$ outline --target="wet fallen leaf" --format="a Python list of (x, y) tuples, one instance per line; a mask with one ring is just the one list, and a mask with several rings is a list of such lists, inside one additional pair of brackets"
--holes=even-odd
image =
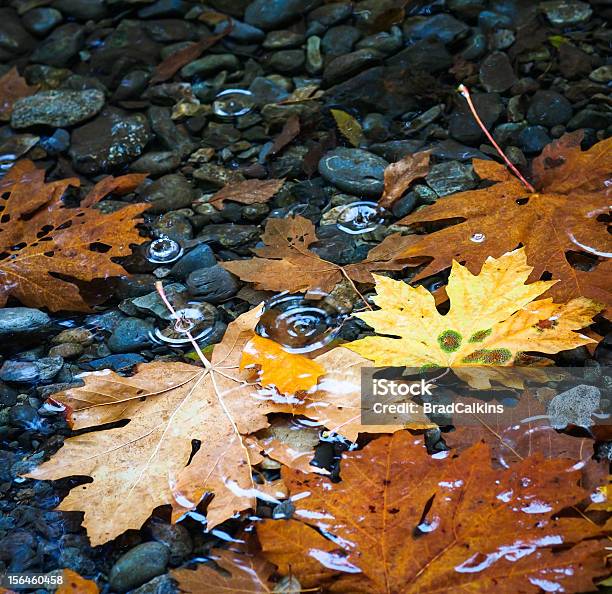
[(592, 496), (593, 502), (587, 509), (601, 511), (612, 512), (612, 476), (608, 476), (608, 483), (598, 488), (594, 498)]
[[(85, 385), (53, 396), (70, 410), (75, 429), (96, 429), (107, 423), (128, 419), (126, 426), (90, 432), (67, 439), (57, 454), (29, 474), (33, 478), (51, 480), (73, 475), (92, 476), (93, 482), (72, 490), (58, 508), (64, 510), (81, 510), (85, 512), (83, 523), (94, 546), (117, 536), (130, 528), (139, 529), (155, 507), (172, 503), (174, 520), (196, 506), (207, 493), (215, 494), (206, 511), (209, 530), (239, 511), (254, 505), (254, 487), (251, 476), (251, 465), (261, 460), (254, 447), (248, 448), (238, 438), (233, 425), (244, 435), (267, 426), (268, 403), (255, 398), (256, 388), (243, 381), (237, 370), (243, 345), (252, 337), (259, 310), (254, 308), (229, 325), (222, 342), (214, 348), (210, 370), (186, 364), (158, 362), (140, 365), (133, 376), (126, 378), (108, 370), (84, 376)], [(193, 440), (200, 440), (201, 446), (189, 463)]]
[(261, 431), (254, 437), (262, 454), (280, 464), (290, 467), (305, 473), (312, 472), (323, 474), (329, 474), (328, 470), (309, 464), (315, 456), (315, 447), (319, 442), (319, 431), (317, 427), (306, 427), (295, 421), (284, 418), (276, 418), (269, 427)]
[(337, 347), (315, 358), (315, 362), (325, 368), (326, 374), (321, 377), (315, 389), (303, 395), (301, 401), (275, 405), (277, 410), (295, 415), (302, 415), (317, 421), (331, 432), (342, 435), (351, 441), (356, 441), (359, 433), (391, 433), (407, 427), (414, 429), (423, 429), (436, 427), (423, 413), (415, 413), (407, 425), (399, 424), (363, 425), (361, 421), (362, 405), (362, 368), (372, 366), (369, 360), (343, 347)]
[[(84, 281), (126, 274), (125, 270), (112, 259), (131, 254), (130, 245), (142, 243), (146, 238), (140, 236), (136, 226), (140, 221), (137, 217), (148, 207), (143, 204), (129, 205), (108, 215), (91, 208), (64, 208), (61, 198), (68, 186), (79, 186), (79, 180), (74, 178), (44, 183), (45, 170), (37, 169), (31, 161), (19, 161), (0, 182), (0, 194), (5, 195), (0, 224), (0, 306), (4, 305), (11, 295), (29, 307), (46, 307), (53, 311), (63, 310), (88, 311), (89, 307), (79, 293), (78, 287), (64, 278), (72, 278)], [(118, 188), (122, 191), (132, 190), (144, 177), (131, 175), (124, 178), (107, 178), (101, 181), (83, 201), (84, 205), (91, 206), (102, 198), (106, 192)]]
[(576, 132), (550, 144), (534, 162), (533, 169), (540, 192), (530, 195), (520, 182), (504, 166), (491, 161), (473, 160), (474, 168), (481, 178), (495, 183), (487, 188), (464, 192), (449, 196), (401, 220), (399, 224), (410, 225), (454, 219), (463, 221), (430, 234), (422, 236), (404, 252), (404, 256), (428, 256), (433, 259), (414, 279), (419, 280), (449, 267), (453, 259), (464, 262), (471, 271), (475, 272), (487, 256), (497, 257), (521, 244), (525, 246), (528, 258), (533, 267), (530, 280), (539, 280), (545, 272), (562, 281), (550, 289), (549, 295), (561, 302), (584, 295), (610, 306), (612, 302), (609, 279), (612, 273), (612, 251), (605, 218), (609, 212), (609, 176), (612, 169), (612, 139), (601, 141), (587, 151), (580, 151), (581, 132)]
[(37, 92), (39, 85), (29, 86), (25, 79), (19, 75), (16, 67), (13, 67), (0, 78), (0, 121), (9, 121), (15, 101), (21, 98), (29, 96)]
[(374, 362), (378, 366), (411, 366), (436, 365), (444, 367), (492, 365), (501, 367), (513, 365), (524, 351), (546, 353), (555, 353), (591, 343), (592, 339), (576, 332), (592, 323), (592, 318), (604, 307), (586, 298), (576, 298), (565, 304), (554, 304), (551, 299), (534, 300), (556, 282), (542, 281), (525, 284), (532, 271), (527, 262), (525, 247), (495, 258), (488, 258), (476, 277), (465, 267), (454, 261), (446, 290), (450, 300), (450, 311), (444, 316), (437, 311), (433, 295), (421, 286), (414, 288), (403, 282), (380, 276), (376, 277), (377, 296), (373, 299), (380, 310), (355, 314), (383, 336), (367, 337), (344, 345)]
[(209, 203), (219, 210), (223, 209), (225, 200), (228, 200), (244, 204), (265, 203), (282, 188), (284, 181), (275, 179), (265, 180), (250, 179), (242, 182), (230, 183), (214, 194)]
[(400, 270), (408, 265), (405, 261), (397, 258), (395, 254), (403, 251), (415, 238), (396, 234), (386, 237), (382, 243), (371, 251), (367, 259), (362, 262), (342, 267), (321, 258), (308, 248), (318, 241), (312, 221), (299, 216), (282, 219), (277, 218), (269, 219), (262, 237), (265, 246), (253, 250), (258, 257), (251, 259), (225, 262), (220, 265), (244, 280), (255, 283), (255, 288), (267, 290), (297, 292), (329, 292), (345, 276), (360, 282), (373, 282), (371, 271), (390, 270)]
[(84, 208), (89, 207), (94, 205), (102, 199), (112, 193), (118, 195), (123, 195), (134, 190), (147, 178), (147, 174), (128, 174), (120, 177), (107, 176), (98, 182), (81, 202), (79, 207)]
[(385, 169), (384, 176), (384, 190), (383, 195), (379, 201), (379, 206), (386, 208), (391, 207), (402, 195), (408, 188), (413, 181), (419, 178), (425, 177), (429, 171), (430, 165), (430, 150), (407, 155), (399, 161), (391, 164)]
[(224, 549), (213, 549), (208, 556), (218, 566), (219, 570), (209, 564), (201, 564), (194, 570), (184, 568), (172, 570), (171, 575), (177, 582), (181, 592), (187, 594), (200, 594), (204, 591), (218, 593), (250, 593), (255, 594), (272, 593), (275, 585), (270, 582), (270, 578), (274, 570), (274, 566), (260, 556), (245, 553), (241, 551), (236, 552)]
[(363, 130), (359, 122), (352, 116), (348, 113), (344, 111), (336, 109), (330, 109), (331, 113), (341, 134), (355, 147), (359, 147), (364, 139)]
[(211, 47), (230, 33), (233, 28), (233, 21), (230, 20), (228, 25), (221, 33), (206, 37), (178, 51), (173, 53), (160, 63), (156, 67), (155, 71), (150, 81), (151, 84), (163, 82), (169, 79), (185, 65), (199, 58), (202, 53), (207, 49)]
[(481, 443), (460, 454), (430, 457), (419, 439), (400, 431), (391, 436), (376, 439), (363, 449), (343, 454), (340, 483), (331, 484), (326, 478), (290, 470), (283, 471), (295, 504), (294, 521), (264, 521), (256, 526), (265, 557), (278, 566), (281, 574), (294, 573), (303, 585), (323, 587), (325, 591), (347, 593), (401, 594), (451, 591), (503, 593), (553, 591), (579, 592), (593, 590), (593, 579), (608, 574), (603, 559), (604, 554), (603, 529), (582, 519), (557, 517), (558, 512), (581, 501), (587, 493), (577, 485), (579, 470), (568, 471), (565, 460), (545, 460), (536, 454), (503, 470), (491, 468), (489, 447)]
[(316, 385), (318, 378), (325, 373), (325, 369), (315, 361), (302, 355), (289, 353), (284, 350), (281, 345), (269, 339), (256, 335), (248, 341), (244, 347), (240, 364), (241, 369), (257, 366), (258, 370), (258, 383), (264, 386), (273, 386), (282, 394), (294, 394), (298, 392), (307, 390)]
[(300, 133), (301, 129), (299, 116), (296, 114), (288, 118), (281, 131), (275, 139), (271, 148), (268, 154), (270, 157), (278, 154), (284, 148), (292, 142)]
[(65, 568), (62, 572), (63, 581), (59, 588), (55, 590), (55, 594), (98, 594), (99, 589), (95, 582), (84, 578), (74, 571)]

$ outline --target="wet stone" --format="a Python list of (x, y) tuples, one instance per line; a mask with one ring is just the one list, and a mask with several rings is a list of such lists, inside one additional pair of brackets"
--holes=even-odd
[(178, 260), (170, 270), (170, 276), (181, 279), (186, 277), (191, 273), (199, 269), (211, 267), (216, 265), (216, 260), (213, 252), (207, 244), (201, 243)]
[[(353, 8), (351, 2), (334, 2), (323, 5), (309, 13), (308, 18), (310, 24), (309, 29), (313, 33), (320, 33), (329, 27), (337, 24), (346, 19), (352, 14)], [(315, 24), (317, 28), (313, 28)]]
[(138, 17), (143, 19), (152, 18), (152, 19), (159, 18), (180, 17), (185, 15), (191, 7), (190, 3), (189, 3), (184, 0), (159, 0), (145, 6), (138, 11)]
[(262, 45), (265, 49), (274, 50), (292, 48), (301, 46), (305, 42), (305, 37), (303, 34), (287, 30), (280, 30), (276, 31), (272, 31), (268, 33)]
[[(476, 144), (485, 138), (484, 134), (473, 117), (464, 99), (460, 97), (458, 106), (454, 109), (450, 116), (449, 125), (449, 133), (456, 140), (468, 144)], [(503, 110), (503, 106), (499, 95), (492, 93), (485, 94), (474, 94), (472, 97), (476, 110), (485, 125), (489, 130), (502, 114)]]
[(137, 351), (150, 344), (150, 336), (155, 328), (151, 322), (137, 318), (128, 318), (123, 320), (118, 324), (109, 338), (108, 342), (108, 346), (113, 353), (124, 353)]
[(164, 574), (154, 578), (141, 586), (131, 591), (131, 594), (176, 594), (176, 585), (168, 574)]
[(128, 370), (140, 363), (146, 362), (145, 358), (135, 353), (129, 353), (125, 354), (117, 354), (90, 361), (80, 365), (85, 369), (94, 371), (99, 370), (110, 369), (117, 372)]
[(286, 74), (297, 73), (303, 66), (305, 62), (305, 54), (303, 50), (299, 49), (295, 49), (293, 50), (284, 50), (273, 53), (269, 61), (269, 65), (272, 70)]
[(63, 16), (57, 9), (46, 7), (41, 7), (39, 8), (35, 8), (27, 12), (23, 15), (22, 22), (25, 28), (32, 34), (42, 36), (47, 34), (55, 27), (62, 22)]
[(445, 14), (438, 14), (430, 17), (416, 17), (406, 20), (403, 26), (404, 39), (408, 42), (412, 42), (427, 39), (435, 39), (445, 44), (450, 44), (457, 40), (466, 36), (470, 30), (468, 26), (451, 15)]
[(169, 560), (170, 552), (166, 546), (157, 542), (147, 542), (136, 546), (119, 558), (109, 572), (109, 581), (111, 588), (119, 592), (124, 592), (141, 585), (164, 572)]
[(501, 52), (493, 52), (483, 60), (480, 69), (480, 82), (488, 92), (503, 92), (511, 88), (518, 80), (506, 54)]
[(476, 31), (469, 39), (466, 43), (464, 48), (461, 53), (462, 57), (467, 60), (476, 60), (485, 54), (487, 49), (487, 38), (482, 32)]
[(72, 17), (78, 20), (86, 21), (89, 20), (98, 20), (106, 16), (106, 4), (105, 0), (54, 0), (52, 6), (60, 11), (66, 16)]
[(169, 524), (159, 521), (152, 521), (148, 527), (152, 537), (156, 541), (161, 543), (169, 549), (170, 555), (169, 561), (174, 565), (181, 563), (193, 549), (193, 544), (192, 539), (187, 529), (181, 524)]
[(427, 184), (440, 196), (444, 196), (467, 190), (472, 189), (476, 186), (476, 177), (470, 164), (453, 161), (446, 162), (437, 164), (431, 167), (430, 171), (426, 177)]
[(0, 308), (0, 338), (6, 338), (19, 336), (34, 335), (49, 328), (52, 323), (51, 318), (45, 313), (37, 309), (22, 307)]
[(558, 50), (559, 60), (559, 68), (563, 76), (567, 78), (577, 78), (585, 75), (592, 71), (592, 56), (575, 46), (569, 43), (562, 43)]
[(301, 15), (315, 8), (322, 3), (321, 0), (255, 0), (249, 4), (246, 10), (244, 19), (247, 23), (265, 30), (269, 30), (278, 28), (296, 19)]
[(392, 27), (390, 32), (383, 31), (366, 37), (357, 42), (356, 49), (374, 49), (386, 55), (395, 53), (403, 46), (403, 38), (401, 30), (398, 26)]
[(53, 357), (60, 357), (64, 359), (73, 359), (81, 355), (85, 351), (82, 345), (71, 343), (66, 343), (54, 346), (49, 349), (49, 355)]
[(401, 51), (387, 60), (387, 63), (391, 66), (401, 66), (412, 71), (418, 71), (436, 73), (447, 69), (452, 65), (453, 61), (452, 56), (441, 42), (431, 39), (425, 39), (414, 44)]
[(148, 210), (149, 213), (156, 214), (184, 208), (190, 207), (195, 197), (195, 193), (193, 188), (187, 179), (182, 174), (170, 174), (162, 177), (150, 184), (144, 187), (140, 194), (141, 199), (151, 204)]
[(195, 150), (196, 146), (187, 133), (179, 129), (171, 118), (171, 109), (159, 106), (151, 106), (148, 111), (148, 119), (152, 130), (156, 137), (165, 145), (167, 149), (174, 152), (183, 157)]
[(175, 170), (179, 167), (181, 160), (180, 155), (170, 151), (152, 151), (146, 153), (141, 157), (132, 163), (130, 167), (131, 171), (142, 173), (146, 173), (153, 176), (163, 175)]
[(69, 152), (76, 170), (82, 173), (90, 175), (111, 170), (119, 166), (129, 163), (141, 155), (150, 138), (149, 127), (145, 117), (141, 114), (130, 114), (116, 108), (108, 108), (103, 110), (101, 114), (92, 121), (76, 129), (72, 135), (72, 144)]
[(539, 126), (528, 126), (522, 130), (518, 136), (518, 144), (525, 153), (536, 153), (541, 151), (552, 140), (548, 133), (547, 127)]
[(539, 3), (539, 5), (550, 22), (554, 25), (561, 26), (574, 25), (582, 23), (588, 20), (592, 14), (592, 9), (588, 3), (577, 0), (552, 0)]
[[(131, 302), (138, 311), (146, 315), (154, 315), (162, 319), (170, 319), (172, 315), (156, 290), (146, 295), (133, 299)], [(186, 292), (186, 287), (179, 283), (174, 283), (163, 286), (169, 301), (172, 303), (177, 303)]]
[(594, 70), (590, 73), (589, 77), (592, 81), (600, 83), (608, 83), (612, 81), (612, 65), (604, 65)]
[(54, 90), (41, 92), (21, 99), (15, 102), (11, 119), (11, 126), (16, 129), (25, 128), (40, 124), (55, 127), (61, 127), (70, 126), (85, 121), (96, 115), (104, 107), (105, 98), (104, 93), (92, 89), (83, 91)]
[(527, 114), (527, 119), (530, 124), (551, 127), (560, 124), (564, 124), (570, 120), (573, 112), (571, 104), (563, 95), (554, 91), (546, 90), (536, 92), (532, 99)]
[[(349, 53), (353, 48), (355, 44), (361, 37), (361, 33), (357, 28), (347, 25), (340, 25), (329, 29), (322, 37), (321, 48), (324, 54), (328, 57), (333, 56), (337, 56)], [(367, 48), (358, 48), (361, 49), (369, 49)]]
[(588, 107), (575, 114), (567, 124), (567, 129), (571, 131), (583, 128), (606, 129), (607, 127), (612, 125), (612, 112), (600, 110)]
[(204, 242), (215, 243), (225, 247), (234, 247), (254, 241), (258, 239), (260, 234), (259, 227), (252, 225), (239, 225), (232, 223), (226, 224), (217, 224), (207, 225), (203, 231), (198, 235), (198, 239)]
[(64, 360), (60, 357), (45, 357), (34, 361), (25, 361), (9, 360), (5, 361), (0, 369), (0, 377), (3, 381), (20, 383), (43, 382), (49, 381), (61, 370)]
[(335, 84), (351, 77), (366, 69), (368, 67), (382, 62), (383, 55), (375, 50), (369, 49), (362, 49), (336, 58), (330, 61), (326, 66), (324, 70), (323, 77), (324, 82), (328, 85)]
[(185, 78), (190, 78), (196, 76), (206, 77), (214, 74), (222, 70), (234, 71), (240, 68), (240, 63), (237, 57), (232, 54), (218, 54), (214, 55), (209, 55), (189, 63), (181, 69), (181, 75)]
[(40, 423), (40, 418), (36, 409), (28, 405), (17, 405), (10, 408), (8, 420), (11, 426), (27, 429), (34, 427)]
[(12, 56), (17, 56), (25, 53), (29, 51), (34, 47), (36, 40), (24, 29), (16, 11), (9, 8), (0, 8), (0, 59), (7, 60)]
[(216, 265), (211, 267), (201, 268), (190, 273), (187, 279), (187, 284), (192, 295), (200, 297), (206, 301), (215, 304), (219, 303), (235, 295), (239, 291), (239, 286), (234, 276), (229, 272), (220, 266)]
[(75, 23), (68, 23), (57, 28), (45, 39), (41, 43), (37, 45), (34, 51), (30, 57), (30, 62), (44, 64), (57, 67), (65, 67), (78, 53), (82, 49), (85, 36), (83, 27)]
[(358, 196), (379, 197), (383, 189), (384, 171), (389, 162), (376, 155), (360, 149), (339, 148), (326, 154), (319, 162), (318, 171), (328, 182), (345, 191)]

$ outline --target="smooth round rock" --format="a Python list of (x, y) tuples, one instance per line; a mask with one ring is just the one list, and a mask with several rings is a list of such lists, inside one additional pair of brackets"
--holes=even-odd
[(493, 52), (484, 59), (480, 67), (480, 81), (487, 91), (492, 92), (503, 92), (511, 88), (518, 80), (506, 53), (500, 52)]
[(37, 35), (45, 35), (51, 31), (56, 26), (62, 22), (62, 15), (57, 9), (46, 7), (39, 7), (28, 11), (23, 15), (22, 20), (24, 27), (31, 33)]
[(198, 269), (211, 267), (216, 265), (216, 260), (212, 250), (206, 243), (201, 243), (178, 260), (170, 270), (170, 276), (177, 278), (185, 278), (191, 273)]
[(0, 308), (0, 338), (6, 338), (11, 336), (35, 334), (40, 331), (44, 330), (52, 324), (51, 318), (45, 313), (37, 309), (22, 307)]
[(113, 353), (124, 353), (137, 351), (146, 346), (150, 345), (152, 332), (154, 331), (153, 323), (137, 318), (128, 318), (121, 321), (114, 330), (108, 341), (108, 346)]
[(198, 269), (189, 274), (187, 280), (187, 284), (192, 295), (202, 297), (205, 301), (216, 304), (233, 296), (237, 293), (239, 286), (234, 276), (229, 272), (220, 266), (216, 265), (215, 266)]
[(131, 115), (121, 110), (114, 108), (106, 108), (93, 120), (76, 129), (72, 135), (72, 144), (69, 152), (75, 169), (81, 173), (92, 175), (96, 173), (105, 172), (122, 165), (129, 163), (141, 155), (150, 138), (149, 124), (144, 116), (138, 113)]
[(43, 64), (60, 68), (67, 66), (70, 61), (75, 57), (82, 48), (85, 40), (85, 33), (83, 27), (75, 23), (68, 23), (58, 27), (46, 38), (41, 43), (37, 45), (30, 57), (30, 62), (34, 63)]
[(15, 102), (11, 118), (11, 126), (16, 129), (25, 128), (36, 125), (46, 125), (58, 128), (69, 126), (88, 120), (97, 114), (105, 104), (105, 96), (100, 90), (91, 89), (82, 91), (58, 90), (43, 91), (28, 97), (21, 98)]
[(383, 190), (384, 184), (384, 171), (389, 163), (381, 157), (360, 149), (338, 148), (323, 156), (319, 162), (318, 169), (323, 178), (340, 189), (358, 196), (379, 197)]
[(562, 95), (554, 91), (547, 90), (543, 90), (535, 93), (530, 104), (527, 114), (527, 119), (530, 124), (551, 127), (561, 124), (567, 123), (571, 118), (573, 114), (571, 103)]
[(545, 146), (551, 142), (551, 139), (546, 128), (542, 126), (528, 126), (522, 130), (518, 137), (518, 142), (521, 149), (526, 153), (536, 153), (542, 150)]
[(264, 30), (268, 30), (275, 29), (298, 18), (301, 15), (315, 8), (321, 4), (321, 0), (255, 0), (246, 8), (244, 20), (249, 24)]
[(141, 197), (145, 202), (152, 203), (147, 212), (157, 214), (180, 209), (190, 207), (195, 197), (194, 190), (188, 180), (182, 174), (170, 174), (162, 177), (145, 187), (141, 193)]
[(109, 582), (112, 589), (122, 593), (141, 585), (164, 572), (169, 560), (169, 550), (165, 545), (158, 542), (147, 542), (136, 546), (119, 558), (109, 572)]

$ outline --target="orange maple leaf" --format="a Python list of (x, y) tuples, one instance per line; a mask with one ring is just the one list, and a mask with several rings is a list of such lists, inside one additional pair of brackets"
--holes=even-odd
[(144, 204), (130, 205), (107, 215), (96, 209), (88, 208), (115, 189), (122, 193), (133, 190), (147, 176), (138, 174), (115, 178), (107, 177), (96, 185), (82, 203), (86, 208), (65, 208), (61, 199), (68, 186), (79, 186), (79, 180), (75, 178), (45, 183), (43, 170), (37, 169), (31, 161), (21, 161), (16, 164), (0, 182), (0, 306), (4, 306), (11, 295), (29, 307), (46, 307), (53, 311), (64, 310), (89, 311), (89, 307), (79, 293), (78, 287), (65, 278), (87, 281), (126, 274), (125, 269), (111, 259), (131, 254), (130, 244), (140, 244), (145, 240), (137, 230), (138, 216), (148, 207)]
[(413, 280), (418, 280), (450, 267), (453, 260), (465, 263), (471, 272), (477, 272), (487, 257), (498, 257), (522, 244), (525, 248), (529, 262), (534, 268), (529, 280), (533, 282), (547, 276), (562, 280), (545, 294), (561, 302), (584, 296), (610, 306), (612, 302), (609, 279), (612, 272), (612, 245), (605, 218), (610, 212), (609, 176), (612, 169), (612, 139), (601, 141), (587, 151), (580, 151), (582, 132), (578, 131), (550, 144), (534, 162), (533, 169), (540, 192), (529, 194), (519, 180), (503, 166), (492, 161), (473, 160), (475, 171), (483, 179), (495, 182), (490, 187), (454, 194), (402, 219), (399, 224), (421, 226), (425, 223), (447, 221), (450, 226), (429, 234), (414, 237), (415, 241), (400, 255), (404, 257), (431, 257), (431, 261)]
[(568, 469), (567, 460), (531, 456), (503, 470), (492, 468), (489, 446), (478, 444), (458, 455), (430, 457), (421, 441), (404, 431), (375, 440), (361, 450), (344, 454), (341, 469), (342, 482), (333, 484), (325, 477), (288, 470), (282, 474), (294, 497), (294, 520), (259, 522), (257, 531), (266, 557), (278, 566), (281, 574), (294, 573), (304, 587), (323, 587), (325, 591), (342, 593), (401, 594), (458, 591), (464, 592), (535, 593), (543, 590), (572, 592), (592, 590), (594, 578), (607, 574), (602, 537), (605, 529), (581, 519), (557, 517), (561, 510), (581, 501), (588, 493), (576, 484), (581, 471)]

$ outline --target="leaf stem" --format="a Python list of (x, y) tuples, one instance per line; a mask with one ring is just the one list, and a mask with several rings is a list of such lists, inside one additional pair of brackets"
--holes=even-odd
[(493, 137), (484, 124), (478, 114), (473, 103), (469, 90), (465, 85), (460, 84), (457, 90), (466, 100), (469, 108), (476, 122), (485, 134), (505, 163), (512, 172), (523, 184), (530, 193), (535, 193), (536, 191), (534, 187), (529, 183), (508, 158), (500, 147), (496, 142)]

